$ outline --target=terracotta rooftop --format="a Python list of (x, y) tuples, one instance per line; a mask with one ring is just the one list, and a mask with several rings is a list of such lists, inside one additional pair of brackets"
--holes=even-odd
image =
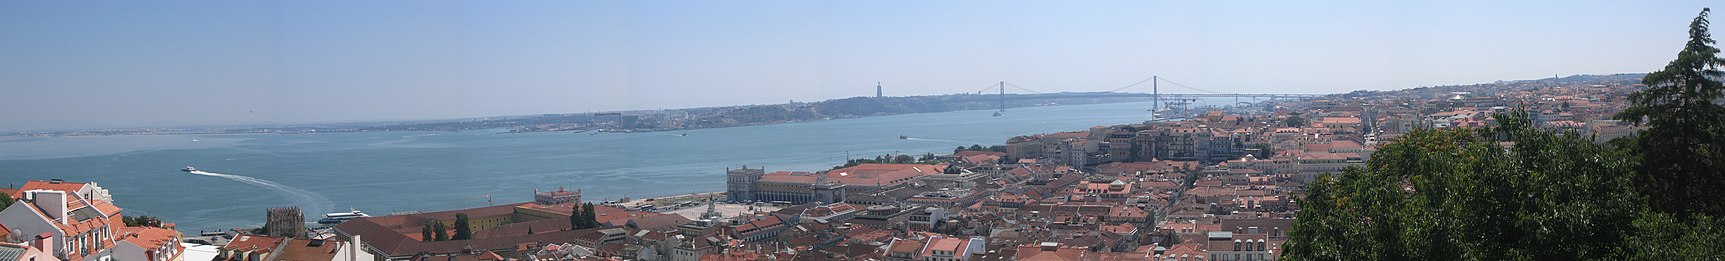
[(912, 178), (939, 173), (945, 169), (946, 165), (918, 164), (861, 164), (857, 166), (832, 170), (820, 173), (779, 171), (763, 175), (761, 181), (811, 184), (817, 181), (817, 175), (826, 175), (829, 181), (854, 186), (872, 186), (876, 185), (891, 186), (910, 181)]
[(260, 236), (250, 235), (241, 235), (231, 241), (226, 245), (221, 248), (225, 250), (244, 251), (256, 252), (273, 253), (276, 247), (281, 244), (285, 238), (277, 237)]

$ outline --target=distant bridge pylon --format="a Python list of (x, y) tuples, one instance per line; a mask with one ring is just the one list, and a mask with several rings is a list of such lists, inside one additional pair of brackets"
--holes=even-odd
[[(1325, 94), (1268, 93), (1239, 93), (1221, 92), (1197, 88), (1174, 82), (1158, 76), (1153, 76), (1125, 86), (1098, 92), (1085, 92), (1093, 94), (1082, 94), (1068, 97), (1082, 98), (1089, 97), (1148, 97), (1152, 99), (1151, 118), (1155, 118), (1154, 112), (1166, 105), (1162, 100), (1170, 100), (1180, 104), (1195, 102), (1200, 98), (1235, 98), (1235, 104), (1243, 104), (1238, 100), (1242, 98), (1276, 100), (1299, 99), (1323, 96)], [(1005, 111), (1005, 101), (1012, 98), (1007, 97), (1007, 87), (1011, 86), (1017, 92), (1039, 94), (1049, 93), (1026, 88), (1010, 82), (1000, 81), (975, 92), (979, 94), (991, 89), (999, 89), (1000, 110)], [(1160, 93), (1159, 83), (1168, 83), (1194, 93)], [(1123, 91), (1139, 86), (1147, 82), (1151, 83), (1149, 93), (1132, 93)]]

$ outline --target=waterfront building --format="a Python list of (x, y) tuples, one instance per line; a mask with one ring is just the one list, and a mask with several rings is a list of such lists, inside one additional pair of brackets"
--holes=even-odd
[(266, 235), (273, 236), (303, 238), (307, 231), (305, 227), (304, 217), (298, 207), (282, 207), (278, 208), (270, 208), (266, 210), (266, 222), (263, 229)]
[(871, 196), (909, 186), (912, 182), (933, 174), (940, 173), (945, 169), (946, 164), (877, 164), (872, 163), (814, 173), (783, 171), (766, 173), (761, 169), (745, 169), (727, 170), (727, 196), (730, 201), (737, 202), (753, 201), (792, 204), (800, 204), (814, 202), (831, 203), (848, 202), (847, 198)]
[(568, 191), (562, 187), (560, 187), (555, 191), (546, 191), (542, 192), (537, 189), (534, 190), (535, 203), (541, 205), (558, 205), (576, 203), (581, 202), (581, 191)]
[(726, 196), (728, 202), (736, 202), (755, 201), (755, 197), (753, 191), (753, 186), (765, 173), (763, 168), (757, 168), (751, 169), (744, 165), (741, 169), (731, 169), (727, 168), (727, 187)]

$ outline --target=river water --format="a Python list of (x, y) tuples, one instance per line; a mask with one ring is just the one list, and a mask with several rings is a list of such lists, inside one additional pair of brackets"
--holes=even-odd
[[(724, 190), (724, 168), (746, 166), (780, 170), (817, 171), (843, 163), (847, 154), (859, 158), (885, 154), (950, 153), (955, 146), (998, 144), (1015, 135), (1081, 130), (1094, 126), (1142, 122), (1148, 116), (1146, 103), (1107, 104), (1014, 108), (995, 118), (990, 110), (913, 114), (742, 127), (644, 133), (532, 133), (506, 134), (499, 130), (451, 132), (367, 132), (302, 134), (190, 135), (147, 135), (37, 138), (0, 137), (0, 183), (19, 185), (28, 180), (58, 178), (70, 181), (93, 181), (108, 189), (127, 215), (152, 215), (177, 224), (182, 231), (211, 230), (262, 225), (267, 207), (299, 206), (311, 222), (323, 213), (356, 209), (376, 215), (407, 211), (436, 211), (487, 205), (487, 194), (496, 203), (531, 201), (531, 190), (580, 189), (588, 201), (656, 196)], [(188, 164), (210, 173), (193, 174), (179, 171)]]

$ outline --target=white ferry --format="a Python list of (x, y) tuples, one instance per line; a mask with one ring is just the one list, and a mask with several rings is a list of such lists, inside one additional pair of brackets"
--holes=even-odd
[(320, 220), (316, 223), (325, 224), (333, 224), (340, 223), (347, 220), (363, 217), (370, 217), (366, 214), (357, 210), (353, 210), (349, 212), (343, 212), (329, 213), (325, 214), (323, 219)]

